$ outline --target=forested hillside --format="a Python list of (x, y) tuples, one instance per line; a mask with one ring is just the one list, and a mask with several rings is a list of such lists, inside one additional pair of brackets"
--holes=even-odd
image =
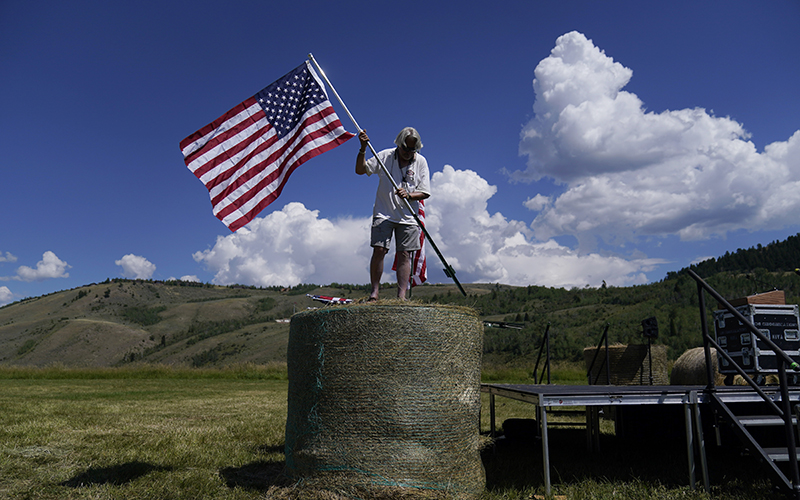
[[(788, 237), (785, 241), (775, 241), (765, 246), (759, 245), (746, 249), (739, 249), (733, 253), (729, 251), (719, 258), (711, 258), (690, 267), (701, 276), (710, 276), (722, 272), (740, 271), (745, 272), (759, 268), (774, 272), (785, 271), (792, 271), (800, 266), (800, 234)], [(674, 277), (675, 273), (669, 273), (667, 277)], [(685, 269), (679, 272), (685, 273)]]
[[(153, 363), (192, 366), (222, 366), (239, 363), (268, 363), (285, 361), (289, 318), (293, 312), (323, 305), (305, 296), (309, 293), (361, 299), (366, 298), (366, 286), (335, 283), (322, 287), (310, 283), (289, 288), (276, 287), (220, 286), (196, 283), (117, 279), (20, 301), (0, 308), (0, 364), (45, 366), (56, 362), (70, 366), (117, 366), (135, 363)], [(610, 341), (629, 344), (646, 343), (642, 335), (642, 320), (655, 316), (660, 331), (655, 343), (667, 345), (670, 359), (675, 359), (686, 349), (702, 344), (697, 286), (685, 269), (669, 273), (665, 280), (642, 286), (563, 289), (537, 286), (518, 287), (499, 284), (466, 284), (466, 298), (451, 284), (428, 284), (414, 288), (411, 299), (425, 303), (459, 304), (475, 308), (487, 322), (515, 323), (520, 329), (486, 326), (484, 348), (486, 362), (495, 365), (532, 365), (548, 324), (551, 337), (551, 352), (555, 360), (583, 360), (583, 348), (596, 345), (607, 325)], [(776, 289), (785, 291), (787, 303), (800, 303), (800, 277), (793, 270), (800, 265), (800, 234), (783, 241), (739, 251), (691, 267), (724, 297), (731, 299)], [(394, 284), (385, 284), (381, 295), (387, 299), (395, 296)], [(708, 296), (706, 302), (710, 311), (718, 307)]]
[[(725, 298), (732, 299), (778, 289), (785, 291), (787, 304), (800, 304), (800, 277), (794, 271), (800, 264), (800, 233), (783, 241), (730, 252), (716, 259), (710, 259), (676, 272), (670, 272), (663, 281), (646, 285), (620, 288), (615, 287), (559, 289), (531, 286), (519, 288), (496, 285), (491, 294), (465, 299), (452, 294), (434, 300), (474, 306), (491, 319), (523, 324), (522, 329), (502, 328), (487, 328), (484, 347), (486, 358), (496, 363), (526, 363), (537, 354), (545, 331), (549, 324), (553, 359), (581, 361), (584, 347), (596, 345), (608, 325), (609, 341), (629, 344), (646, 343), (642, 335), (641, 321), (654, 315), (657, 319), (660, 334), (654, 342), (667, 345), (669, 359), (675, 359), (687, 349), (702, 345), (697, 284), (687, 273), (689, 268), (703, 278)], [(707, 308), (716, 309), (718, 305), (706, 296)]]
[[(583, 360), (583, 348), (596, 345), (607, 324), (610, 342), (633, 344), (647, 343), (642, 334), (641, 321), (654, 316), (658, 320), (659, 335), (655, 343), (668, 345), (668, 357), (673, 360), (689, 348), (701, 345), (701, 329), (696, 282), (685, 273), (678, 273), (674, 276), (654, 284), (619, 288), (615, 287), (574, 289), (570, 290), (539, 287), (511, 287), (498, 285), (488, 294), (466, 298), (453, 294), (432, 298), (433, 301), (470, 305), (481, 311), (486, 317), (494, 320), (524, 324), (523, 329), (503, 328), (486, 328), (484, 351), (488, 359), (496, 363), (522, 362), (536, 355), (546, 328), (550, 324), (551, 350), (553, 358), (577, 361)], [(785, 291), (787, 303), (797, 303), (800, 289), (800, 277), (793, 272), (768, 272), (762, 268), (749, 273), (720, 273), (707, 277), (706, 281), (726, 298), (731, 299), (771, 290), (775, 288)], [(709, 308), (717, 309), (716, 303), (707, 296), (706, 303)]]

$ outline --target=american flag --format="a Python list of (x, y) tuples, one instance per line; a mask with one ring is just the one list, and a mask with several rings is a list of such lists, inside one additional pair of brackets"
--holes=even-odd
[[(423, 284), (427, 278), (426, 273), (427, 269), (425, 248), (424, 241), (424, 232), (420, 230), (420, 250), (412, 252), (411, 258), (412, 260), (412, 268), (410, 284), (414, 286)], [(418, 217), (420, 224), (424, 227), (425, 214), (424, 207), (424, 200), (419, 200)], [(395, 254), (395, 259), (393, 265), (392, 270), (397, 271), (397, 257)]]
[(348, 299), (337, 297), (307, 294), (307, 297), (310, 297), (311, 299), (325, 303), (329, 305), (332, 304), (349, 304), (353, 302), (353, 299)]
[(187, 166), (203, 183), (209, 191), (214, 215), (233, 231), (245, 225), (279, 196), (291, 173), (306, 160), (336, 147), (355, 136), (345, 130), (330, 103), (319, 78), (307, 61), (294, 70), (235, 107), (213, 122), (181, 141), (180, 146)]

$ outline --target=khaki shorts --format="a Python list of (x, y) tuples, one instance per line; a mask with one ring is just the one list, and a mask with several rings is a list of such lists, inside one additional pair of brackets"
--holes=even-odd
[(396, 223), (386, 219), (373, 219), (371, 230), (371, 246), (376, 247), (390, 248), (390, 244), (393, 234), (395, 235), (397, 251), (415, 251), (420, 249), (419, 232), (419, 227), (416, 225), (402, 224)]

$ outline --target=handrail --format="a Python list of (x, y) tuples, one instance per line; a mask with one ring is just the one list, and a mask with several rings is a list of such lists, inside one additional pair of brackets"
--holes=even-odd
[(759, 395), (763, 399), (767, 402), (770, 407), (776, 412), (778, 416), (783, 417), (785, 413), (772, 400), (732, 358), (729, 354), (720, 347), (717, 342), (710, 338), (706, 339), (716, 351), (726, 359)]
[(773, 351), (775, 352), (776, 356), (781, 357), (786, 364), (795, 371), (800, 372), (800, 365), (796, 362), (759, 330), (726, 300), (714, 290), (701, 278), (691, 270), (687, 270), (691, 277), (706, 291), (713, 297), (739, 321), (747, 327), (755, 335), (769, 347)]
[[(798, 463), (794, 429), (792, 422), (792, 411), (788, 391), (788, 382), (786, 374), (786, 366), (792, 368), (795, 372), (800, 371), (800, 365), (796, 362), (759, 330), (733, 306), (718, 293), (692, 270), (688, 270), (689, 275), (696, 281), (698, 288), (698, 293), (708, 381), (707, 392), (715, 392), (714, 378), (711, 366), (710, 346), (714, 346), (718, 353), (731, 363), (744, 379), (771, 407), (784, 421), (784, 425), (788, 452), (792, 475), (792, 486), (795, 498), (800, 498), (800, 469)], [(758, 386), (752, 379), (709, 335), (706, 314), (704, 291), (707, 292), (753, 334), (775, 353), (776, 357), (780, 388), (782, 409), (778, 407)]]
[(607, 381), (606, 384), (611, 386), (610, 379), (610, 367), (608, 341), (608, 330), (610, 325), (606, 323), (603, 334), (597, 346), (594, 357), (587, 371), (587, 378), (590, 385), (595, 385), (600, 375), (600, 369), (598, 369), (598, 373), (594, 381), (590, 380), (594, 365), (600, 352), (600, 348), (605, 342), (605, 364)]

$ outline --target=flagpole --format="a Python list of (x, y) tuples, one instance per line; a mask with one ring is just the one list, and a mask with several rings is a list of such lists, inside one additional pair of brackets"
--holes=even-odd
[[(422, 224), (416, 212), (415, 212), (406, 198), (401, 198), (412, 215), (444, 266), (444, 270), (445, 275), (453, 280), (463, 296), (468, 296), (456, 277), (456, 272), (447, 262), (430, 236), (424, 224)], [(324, 72), (311, 53), (307, 56), (314, 64), (316, 68), (343, 108), (359, 132), (362, 130), (337, 92)], [(378, 156), (376, 151), (369, 141), (367, 143), (373, 155), (377, 160), (383, 172), (387, 176), (395, 191), (400, 188), (390, 174), (387, 168)]]

